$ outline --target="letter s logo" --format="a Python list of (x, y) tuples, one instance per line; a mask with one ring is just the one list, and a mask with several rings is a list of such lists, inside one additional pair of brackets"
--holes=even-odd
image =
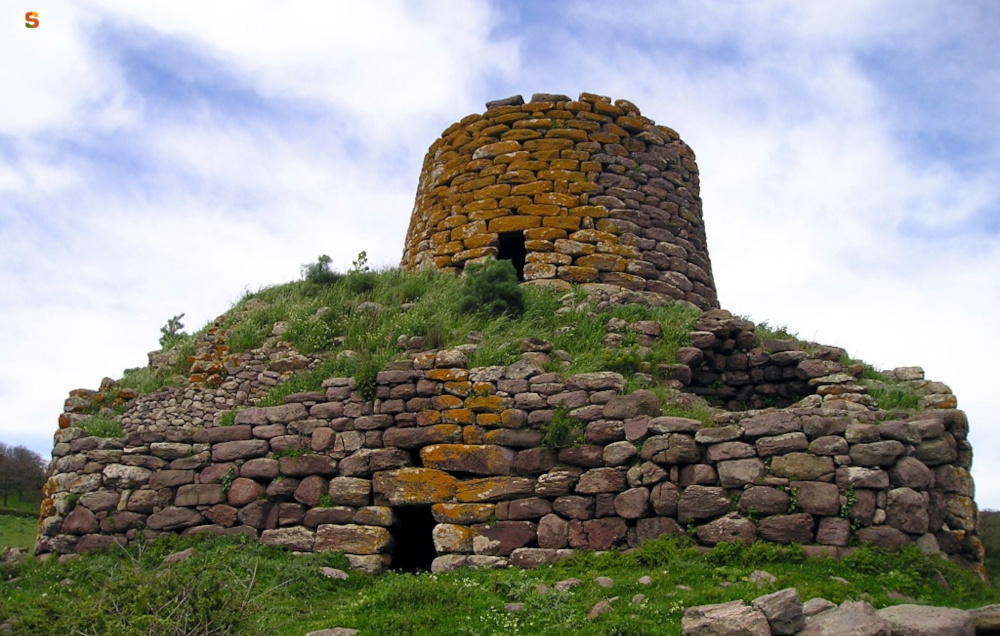
[(39, 25), (39, 17), (38, 12), (30, 11), (25, 14), (25, 24), (26, 28), (37, 28)]

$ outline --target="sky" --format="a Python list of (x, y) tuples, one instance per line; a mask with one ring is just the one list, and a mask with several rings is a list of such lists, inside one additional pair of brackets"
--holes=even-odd
[[(183, 312), (188, 330), (199, 329), (247, 292), (298, 278), (301, 266), (326, 253), (344, 271), (363, 249), (375, 266), (398, 265), (424, 152), (444, 128), (495, 99), (517, 94), (590, 92), (630, 100), (655, 122), (674, 128), (697, 153), (710, 255), (722, 307), (758, 322), (787, 326), (800, 337), (838, 346), (880, 368), (920, 365), (930, 379), (949, 384), (970, 419), (979, 507), (1000, 509), (1000, 429), (991, 364), (1000, 354), (1000, 83), (1000, 3), (990, 0), (703, 1), (675, 0), (617, 2), (442, 0), (302, 1), (0, 0), (0, 442), (28, 447), (47, 457), (66, 393), (146, 363), (168, 318)], [(25, 28), (27, 11), (38, 12), (39, 28)]]

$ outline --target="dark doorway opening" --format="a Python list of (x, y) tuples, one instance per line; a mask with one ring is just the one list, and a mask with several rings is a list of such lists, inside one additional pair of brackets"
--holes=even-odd
[(523, 272), (527, 254), (524, 235), (522, 231), (501, 233), (499, 235), (497, 260), (509, 260), (515, 268), (519, 280), (524, 281)]
[(432, 531), (436, 523), (432, 515), (430, 506), (407, 506), (396, 508), (396, 524), (393, 530), (395, 541), (395, 548), (391, 565), (391, 569), (407, 572), (430, 571), (433, 560), (437, 555), (433, 544)]

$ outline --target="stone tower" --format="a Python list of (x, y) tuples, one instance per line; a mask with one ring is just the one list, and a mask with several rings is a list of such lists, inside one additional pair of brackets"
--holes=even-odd
[(686, 300), (704, 309), (718, 307), (702, 216), (698, 171), (691, 148), (671, 129), (642, 116), (635, 104), (583, 92), (576, 101), (564, 95), (535, 94), (527, 104), (520, 95), (487, 103), (486, 113), (470, 115), (447, 128), (431, 146), (424, 161), (401, 264), (403, 268), (432, 267), (457, 270), (491, 256), (511, 261), (525, 282), (562, 287), (572, 283), (604, 283)]

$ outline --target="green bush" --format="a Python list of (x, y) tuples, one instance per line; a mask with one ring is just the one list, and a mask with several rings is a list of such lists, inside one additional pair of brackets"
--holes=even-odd
[(330, 264), (332, 260), (328, 255), (324, 254), (319, 256), (316, 262), (302, 266), (301, 271), (302, 277), (305, 281), (319, 285), (332, 284), (339, 280), (344, 276), (330, 269)]
[(493, 260), (481, 265), (475, 264), (465, 268), (465, 279), (459, 300), (459, 311), (466, 314), (481, 313), (493, 316), (507, 315), (513, 317), (519, 317), (525, 309), (524, 293), (518, 282), (517, 274), (512, 264), (505, 260), (498, 261)]
[(581, 443), (583, 439), (583, 433), (582, 424), (577, 420), (569, 415), (570, 409), (561, 404), (554, 411), (552, 418), (549, 422), (543, 424), (539, 429), (543, 436), (542, 445), (548, 448), (557, 449), (575, 445)]

